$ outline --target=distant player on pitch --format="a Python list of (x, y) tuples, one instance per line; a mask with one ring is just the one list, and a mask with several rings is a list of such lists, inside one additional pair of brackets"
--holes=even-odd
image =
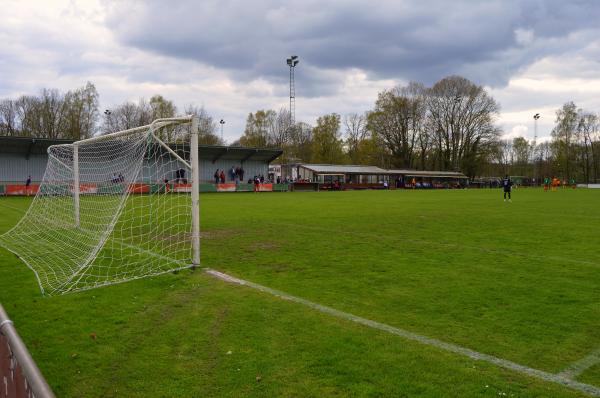
[(513, 183), (512, 182), (508, 175), (506, 175), (504, 180), (502, 182), (503, 189), (504, 195), (504, 200), (506, 203), (507, 197), (508, 194), (508, 201), (511, 202), (511, 191)]

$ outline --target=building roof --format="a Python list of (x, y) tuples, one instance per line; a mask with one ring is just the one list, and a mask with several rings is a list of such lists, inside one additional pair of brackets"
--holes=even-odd
[(412, 177), (428, 177), (441, 178), (445, 177), (460, 178), (467, 178), (465, 175), (459, 172), (447, 171), (431, 171), (402, 169), (384, 169), (374, 166), (350, 165), (313, 164), (299, 164), (297, 165), (310, 170), (317, 174), (359, 174), (364, 175), (368, 174), (375, 175), (402, 175)]
[(420, 170), (398, 169), (392, 169), (387, 171), (391, 174), (395, 174), (407, 176), (412, 177), (435, 177), (439, 178), (443, 177), (464, 178), (469, 178), (460, 172), (446, 171), (434, 171)]
[(346, 165), (317, 164), (300, 164), (299, 166), (310, 170), (318, 174), (333, 174), (337, 173), (342, 174), (388, 174), (388, 171), (375, 166)]

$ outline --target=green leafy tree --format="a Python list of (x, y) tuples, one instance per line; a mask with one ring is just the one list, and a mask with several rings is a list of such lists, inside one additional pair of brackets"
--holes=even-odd
[(574, 165), (576, 160), (576, 137), (579, 120), (578, 114), (581, 112), (573, 102), (568, 102), (561, 107), (556, 113), (556, 124), (552, 131), (552, 144), (554, 149), (556, 165), (562, 176), (568, 180), (575, 176), (575, 169)]
[(267, 147), (269, 134), (275, 122), (277, 116), (275, 111), (271, 110), (260, 110), (254, 113), (250, 113), (247, 118), (244, 134), (240, 139), (240, 145), (248, 147)]
[(340, 115), (334, 113), (322, 116), (317, 119), (317, 125), (313, 128), (312, 135), (312, 163), (325, 163), (336, 164), (345, 163), (346, 159), (343, 149), (343, 142), (341, 138), (340, 127)]

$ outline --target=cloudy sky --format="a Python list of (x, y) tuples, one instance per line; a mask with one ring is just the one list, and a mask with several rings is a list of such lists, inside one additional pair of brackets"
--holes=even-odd
[(160, 94), (174, 101), (181, 110), (188, 104), (203, 106), (216, 119), (225, 119), (225, 138), (231, 142), (242, 134), (247, 114), (260, 109), (275, 109), (289, 105), (289, 71), (285, 58), (296, 53), (301, 59), (296, 71), (296, 119), (313, 124), (319, 115), (336, 112), (342, 115), (371, 109), (379, 91), (414, 80), (430, 85), (447, 75), (458, 74), (486, 87), (503, 108), (498, 122), (507, 136), (533, 137), (533, 113), (541, 113), (538, 136), (549, 137), (556, 109), (568, 100), (589, 111), (600, 112), (600, 2), (595, 0), (447, 1), (443, 0), (387, 1), (225, 1), (198, 0), (194, 1), (53, 1), (1, 0), (0, 31), (0, 98), (39, 93), (40, 88), (57, 88), (64, 91), (93, 82), (100, 93), (102, 110), (129, 100)]

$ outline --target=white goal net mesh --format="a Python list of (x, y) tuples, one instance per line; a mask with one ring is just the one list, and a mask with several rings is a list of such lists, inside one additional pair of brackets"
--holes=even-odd
[(127, 131), (65, 145), (51, 146), (48, 151), (48, 164), (39, 190), (26, 214), (14, 228), (0, 238), (0, 243), (21, 258), (36, 274), (42, 292), (51, 295), (92, 288), (163, 273), (189, 267), (192, 262), (191, 228), (192, 224), (191, 200), (190, 139), (190, 118), (160, 122)]

